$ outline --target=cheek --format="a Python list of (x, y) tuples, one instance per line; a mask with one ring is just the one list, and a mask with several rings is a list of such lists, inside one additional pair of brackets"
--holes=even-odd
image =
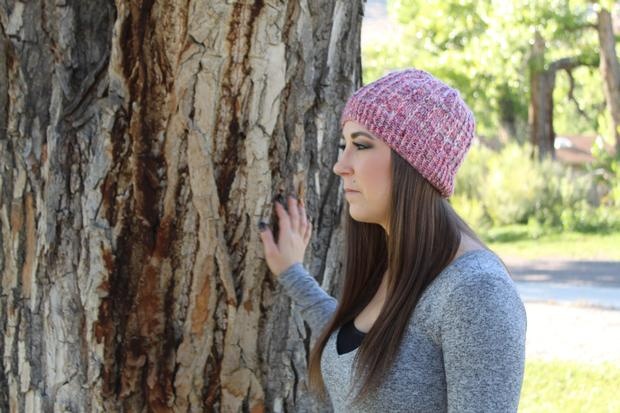
[(391, 160), (388, 152), (387, 159), (384, 159), (384, 164), (380, 174), (382, 193), (383, 205), (384, 209), (388, 209), (391, 202), (392, 182), (392, 175)]
[(390, 203), (391, 191), (391, 183), (389, 175), (384, 175), (380, 177), (382, 179), (377, 179), (377, 185), (378, 189), (377, 194), (377, 200), (380, 205), (382, 210), (388, 208)]
[(384, 154), (380, 158), (375, 161), (375, 167), (372, 172), (375, 181), (381, 184), (383, 189), (387, 192), (391, 186), (391, 163), (390, 158)]
[(374, 201), (383, 206), (389, 204), (392, 184), (391, 175), (391, 164), (384, 159), (378, 159), (373, 162), (367, 170), (366, 177), (366, 181), (368, 184), (365, 189), (368, 191), (368, 195), (372, 197)]

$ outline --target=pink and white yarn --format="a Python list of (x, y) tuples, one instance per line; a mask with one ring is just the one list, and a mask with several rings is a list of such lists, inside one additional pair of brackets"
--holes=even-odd
[(446, 198), (453, 194), (455, 175), (472, 143), (475, 127), (474, 116), (457, 91), (424, 71), (411, 68), (390, 73), (356, 91), (347, 101), (340, 120), (341, 128), (349, 119), (358, 122), (383, 141), (408, 162)]

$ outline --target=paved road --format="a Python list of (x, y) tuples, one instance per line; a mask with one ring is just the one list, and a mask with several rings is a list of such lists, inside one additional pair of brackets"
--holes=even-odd
[(562, 360), (569, 360), (588, 363), (610, 362), (620, 364), (620, 311), (613, 311), (594, 308), (586, 308), (563, 305), (556, 305), (541, 303), (525, 302), (527, 317), (526, 354), (527, 359)]
[(503, 258), (505, 263), (511, 271), (514, 280), (535, 283), (543, 282), (550, 283), (560, 283), (566, 285), (620, 288), (620, 261), (596, 261), (574, 260), (554, 260), (550, 259), (528, 260), (523, 260), (512, 258)]
[(528, 326), (526, 342), (526, 357), (538, 359), (560, 359), (591, 363), (607, 362), (620, 363), (620, 282), (620, 261), (525, 260), (506, 258), (504, 260), (510, 270), (519, 292), (525, 304), (528, 320)]
[(616, 261), (553, 260), (549, 259), (529, 260), (523, 260), (511, 258), (504, 258), (523, 300), (527, 302), (540, 302), (568, 304), (589, 307), (620, 310), (620, 262)]

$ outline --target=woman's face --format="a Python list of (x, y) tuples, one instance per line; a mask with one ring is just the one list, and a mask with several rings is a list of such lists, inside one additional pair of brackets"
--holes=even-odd
[(388, 214), (391, 196), (392, 179), (391, 172), (391, 148), (381, 140), (366, 129), (360, 124), (353, 121), (347, 121), (342, 130), (344, 138), (341, 142), (341, 150), (345, 146), (333, 168), (334, 173), (340, 176), (343, 180), (346, 199), (349, 203), (349, 213), (354, 220), (362, 222), (380, 224), (387, 232), (388, 224)]

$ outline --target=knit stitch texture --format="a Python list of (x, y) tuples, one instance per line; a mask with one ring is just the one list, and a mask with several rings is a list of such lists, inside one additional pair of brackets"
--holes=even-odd
[[(360, 381), (352, 372), (357, 349), (339, 356), (336, 349), (338, 329), (332, 333), (324, 349), (321, 360), (321, 370), (335, 413), (374, 413), (378, 412), (407, 413), (517, 413), (525, 363), (526, 311), (512, 280), (497, 256), (489, 250), (471, 250), (458, 257), (441, 272), (424, 291), (411, 316), (393, 366), (386, 373), (385, 379), (375, 395), (365, 398), (359, 405), (352, 405), (351, 395), (359, 389)], [(300, 263), (296, 263), (282, 273), (278, 280), (316, 336), (325, 328), (337, 308), (337, 300), (326, 293)]]
[(472, 143), (475, 127), (474, 116), (458, 92), (425, 71), (414, 69), (405, 69), (390, 73), (356, 91), (347, 101), (340, 120), (341, 128), (348, 121), (352, 120), (359, 123), (382, 140), (407, 161), (447, 199), (454, 191), (455, 175)]

